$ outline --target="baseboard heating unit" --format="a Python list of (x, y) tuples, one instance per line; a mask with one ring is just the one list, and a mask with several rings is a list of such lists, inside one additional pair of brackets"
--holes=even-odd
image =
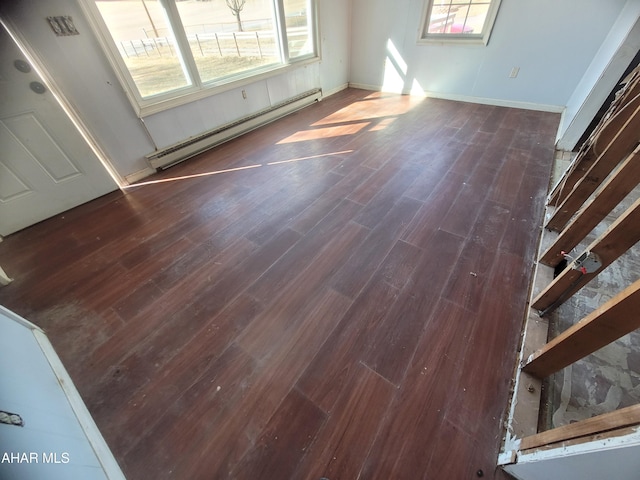
[(314, 89), (255, 113), (189, 139), (154, 152), (146, 156), (151, 166), (157, 169), (163, 169), (167, 168), (214, 147), (250, 131), (318, 101), (322, 98), (322, 89)]

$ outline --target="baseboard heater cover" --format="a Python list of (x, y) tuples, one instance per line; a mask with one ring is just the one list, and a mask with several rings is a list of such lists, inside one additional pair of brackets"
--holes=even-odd
[(282, 117), (322, 99), (322, 92), (319, 88), (304, 93), (260, 111), (189, 139), (183, 142), (178, 143), (152, 153), (146, 156), (152, 167), (158, 169), (165, 169), (205, 151)]

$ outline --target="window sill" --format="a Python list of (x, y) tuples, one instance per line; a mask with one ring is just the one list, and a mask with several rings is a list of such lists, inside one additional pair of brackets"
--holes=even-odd
[(481, 37), (466, 38), (457, 36), (452, 36), (449, 38), (445, 36), (440, 36), (436, 37), (427, 37), (419, 38), (417, 42), (418, 45), (457, 45), (480, 46), (486, 46), (489, 40)]

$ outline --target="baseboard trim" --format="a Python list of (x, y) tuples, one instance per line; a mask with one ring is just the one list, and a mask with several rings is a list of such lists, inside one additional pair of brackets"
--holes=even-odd
[(329, 90), (325, 90), (323, 89), (322, 93), (323, 99), (330, 96), (338, 93), (350, 87), (349, 83), (345, 83), (333, 89)]
[(316, 88), (253, 114), (186, 140), (145, 156), (152, 167), (161, 169), (168, 168), (187, 159), (257, 128), (310, 105), (322, 98), (322, 89)]
[(156, 170), (150, 166), (149, 166), (144, 169), (126, 176), (125, 175), (125, 180), (129, 186), (130, 185), (133, 184), (156, 173)]
[(382, 91), (382, 87), (374, 85), (358, 83), (351, 83), (351, 82), (347, 85), (351, 88), (367, 90), (372, 91)]
[(560, 113), (564, 112), (565, 106), (542, 104), (510, 100), (480, 97), (452, 94), (445, 94), (430, 92), (428, 92), (424, 95), (431, 98), (436, 98), (457, 101), (504, 107), (538, 111), (553, 113)]
[[(531, 110), (554, 113), (564, 113), (566, 106), (552, 105), (493, 98), (479, 97), (464, 95), (435, 92), (425, 92), (424, 97), (464, 102), (521, 109)], [(349, 87), (375, 91), (384, 91), (383, 87), (374, 85), (355, 83), (350, 83)], [(402, 94), (409, 94), (409, 92), (402, 92)]]

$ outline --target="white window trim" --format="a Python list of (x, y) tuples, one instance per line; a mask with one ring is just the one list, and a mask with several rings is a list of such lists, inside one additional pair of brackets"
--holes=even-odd
[[(96, 5), (94, 0), (80, 0), (79, 3), (107, 58), (137, 116), (141, 118), (211, 96), (254, 83), (258, 81), (280, 75), (309, 64), (321, 61), (317, 4), (317, 0), (310, 0), (314, 46), (314, 52), (296, 58), (285, 63), (280, 63), (249, 70), (241, 74), (211, 82), (203, 83), (200, 78), (195, 64), (189, 66), (192, 84), (172, 91), (147, 98), (142, 98), (134, 81), (130, 74)], [(176, 6), (174, 2), (168, 2), (170, 15), (178, 15)], [(278, 35), (283, 36), (283, 27), (280, 23), (280, 16), (276, 15)], [(283, 48), (288, 57), (288, 46), (285, 41)], [(277, 0), (278, 8), (283, 8), (281, 0)], [(186, 63), (191, 64), (192, 57), (188, 57)], [(176, 28), (178, 36), (182, 26)]]
[(474, 45), (487, 45), (495, 23), (501, 0), (492, 0), (483, 28), (483, 34), (427, 34), (428, 22), (433, 4), (433, 0), (425, 0), (418, 35), (418, 45), (449, 44)]

